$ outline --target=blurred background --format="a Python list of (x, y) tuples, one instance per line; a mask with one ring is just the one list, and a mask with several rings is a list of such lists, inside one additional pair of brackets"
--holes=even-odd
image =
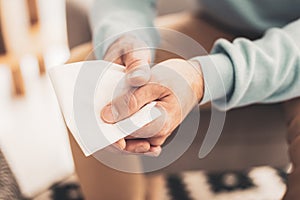
[[(88, 12), (92, 0), (30, 0), (0, 0), (0, 7), (0, 53), (0, 153), (0, 184), (1, 182), (1, 170), (6, 169), (6, 173), (14, 174), (12, 182), (17, 183), (19, 192), (27, 198), (45, 199), (39, 195), (54, 184), (72, 177), (74, 173), (74, 166), (65, 125), (60, 112), (58, 104), (47, 74), (47, 70), (54, 66), (64, 64), (70, 56), (70, 48), (90, 40), (90, 32), (86, 15), (75, 15), (66, 8), (67, 3), (74, 6), (76, 12)], [(250, 166), (270, 164), (277, 167), (285, 167), (287, 164), (284, 121), (278, 105), (254, 107), (236, 110), (228, 114), (223, 134), (217, 146), (207, 159), (200, 161), (190, 161), (187, 155), (161, 172), (176, 172), (182, 170), (208, 169), (217, 170), (240, 169)], [(159, 0), (158, 5), (158, 15), (164, 15), (184, 11), (194, 11), (201, 8), (195, 0), (174, 1), (170, 0)], [(196, 145), (190, 149), (188, 153), (197, 155), (200, 145)], [(66, 29), (71, 24), (86, 28)], [(203, 119), (209, 119), (209, 113), (203, 113)], [(67, 23), (66, 16), (72, 20)], [(261, 156), (256, 155), (259, 150)], [(186, 168), (186, 163), (190, 164)], [(235, 121), (234, 125), (230, 122)]]
[(74, 169), (66, 131), (54, 93), (52, 89), (47, 75), (47, 71), (50, 67), (62, 64), (67, 61), (69, 54), (67, 39), (65, 9), (65, 0), (0, 0), (1, 26), (1, 32), (0, 47), (1, 51), (0, 60), (0, 148), (21, 190), (22, 194), (26, 197), (31, 197), (35, 196), (55, 183), (73, 174)]
[[(0, 144), (0, 148), (22, 192), (25, 197), (34, 197), (51, 186), (51, 185), (68, 177), (74, 173), (74, 167), (66, 130), (55, 95), (47, 75), (47, 70), (54, 66), (63, 64), (68, 60), (70, 53), (68, 44), (66, 18), (66, 0), (0, 0), (1, 18), (0, 33)], [(160, 14), (164, 14), (183, 10), (188, 7), (193, 8), (192, 4), (187, 4), (183, 1), (173, 4), (170, 0), (160, 2)], [(87, 10), (92, 0), (69, 0), (68, 4), (74, 4), (82, 10)], [(72, 21), (80, 24), (80, 19)], [(76, 37), (76, 33), (68, 33)], [(84, 32), (89, 32), (89, 30), (80, 30)]]

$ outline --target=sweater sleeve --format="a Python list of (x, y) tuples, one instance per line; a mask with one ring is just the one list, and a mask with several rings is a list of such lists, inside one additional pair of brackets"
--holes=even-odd
[(222, 110), (228, 110), (232, 108), (243, 106), (255, 103), (274, 103), (300, 96), (300, 19), (297, 20), (282, 28), (275, 28), (269, 29), (261, 39), (251, 41), (245, 38), (237, 38), (232, 43), (223, 39), (219, 39), (215, 44), (210, 55), (197, 57), (192, 59), (199, 61), (201, 65), (205, 82), (205, 92), (202, 104), (213, 100), (216, 107)]
[(154, 0), (94, 0), (92, 7), (91, 6), (90, 22), (92, 29), (93, 39), (93, 43), (95, 50), (96, 57), (100, 59), (103, 57), (108, 47), (112, 43), (117, 39), (123, 34), (129, 33), (141, 39), (147, 43), (151, 46), (155, 46), (158, 42), (158, 35), (157, 31), (153, 27), (153, 21), (155, 17), (156, 13), (156, 1)]

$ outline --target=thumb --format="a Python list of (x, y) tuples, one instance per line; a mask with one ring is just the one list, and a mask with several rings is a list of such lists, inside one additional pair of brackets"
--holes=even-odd
[(146, 62), (141, 60), (138, 60), (132, 64), (129, 67), (128, 65), (129, 70), (126, 70), (126, 76), (127, 80), (131, 86), (136, 87), (138, 87), (144, 85), (149, 81), (151, 73), (150, 71), (150, 67), (149, 63)]
[(123, 60), (126, 67), (126, 76), (127, 80), (131, 86), (136, 87), (138, 87), (144, 85), (149, 81), (151, 74), (150, 68), (150, 64), (149, 64), (151, 59), (150, 56), (150, 52), (147, 50), (138, 50), (130, 53), (125, 56), (124, 60)]

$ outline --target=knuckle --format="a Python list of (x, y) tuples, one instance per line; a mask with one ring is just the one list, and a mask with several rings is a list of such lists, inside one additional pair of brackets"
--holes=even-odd
[(138, 68), (141, 68), (145, 65), (142, 65), (143, 61), (141, 58), (137, 58), (133, 56), (128, 57), (130, 56), (128, 56), (127, 61), (127, 70), (130, 72)]
[(135, 95), (133, 94), (135, 93), (130, 92), (127, 96), (127, 101), (128, 101), (127, 103), (128, 107), (128, 111), (131, 112), (132, 112), (138, 109), (137, 100)]
[(119, 116), (119, 118), (123, 118), (128, 116), (132, 114), (133, 113), (138, 110), (137, 100), (135, 96), (132, 92), (129, 92), (124, 95), (118, 98), (114, 101), (113, 100), (112, 106), (116, 111)]
[(155, 137), (149, 139), (149, 140), (151, 144), (152, 145), (156, 146), (160, 146), (163, 145), (168, 136), (167, 134), (163, 133), (157, 133), (159, 134), (155, 135)]
[(149, 92), (150, 90), (147, 89), (151, 89), (144, 86), (143, 86), (137, 89), (133, 92), (134, 100), (136, 104), (136, 106), (142, 107), (143, 106), (148, 103), (149, 98), (147, 94), (149, 94)]
[(161, 146), (164, 142), (164, 140), (160, 138), (154, 138), (150, 140), (151, 145), (156, 146)]

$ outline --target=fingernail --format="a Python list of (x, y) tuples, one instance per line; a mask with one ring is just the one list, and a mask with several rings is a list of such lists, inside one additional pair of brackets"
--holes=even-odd
[(140, 146), (135, 149), (135, 153), (143, 153), (147, 151), (146, 147), (142, 145)]
[(127, 75), (127, 78), (131, 86), (138, 87), (143, 85), (147, 83), (150, 78), (150, 71), (149, 73), (146, 71), (139, 69), (137, 70), (136, 70), (132, 72)]
[(102, 112), (102, 116), (103, 120), (109, 123), (112, 123), (116, 121), (118, 116), (118, 112), (110, 105), (108, 106), (107, 106), (104, 108), (103, 108)]
[(139, 69), (134, 71), (130, 73), (129, 72), (128, 78), (132, 79), (131, 78), (143, 77), (147, 76), (147, 73), (143, 70)]

